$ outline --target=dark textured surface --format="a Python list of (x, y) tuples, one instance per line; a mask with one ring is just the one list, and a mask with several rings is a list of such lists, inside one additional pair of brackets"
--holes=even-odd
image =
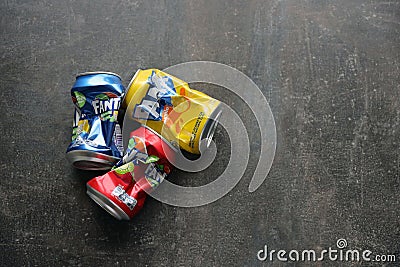
[[(369, 249), (378, 254), (397, 254), (397, 265), (400, 261), (400, 156), (399, 152), (400, 102), (399, 72), (400, 66), (400, 3), (396, 1), (299, 1), (295, 0), (269, 1), (54, 1), (8, 0), (0, 2), (0, 72), (1, 133), (0, 228), (0, 266), (257, 266), (261, 265), (286, 266), (278, 261), (261, 263), (255, 255), (265, 244), (274, 249), (317, 249), (335, 247), (337, 238), (345, 238), (352, 249)], [(208, 91), (214, 96), (234, 104), (248, 122), (253, 152), (247, 176), (225, 197), (209, 205), (197, 208), (178, 208), (169, 206), (149, 198), (142, 212), (131, 222), (117, 222), (85, 195), (85, 182), (97, 174), (74, 170), (66, 161), (64, 153), (70, 139), (73, 107), (69, 91), (76, 73), (92, 70), (106, 70), (120, 73), (126, 85), (137, 68), (164, 67), (191, 60), (207, 60), (225, 63), (242, 71), (255, 81), (269, 101), (276, 121), (278, 138), (276, 157), (268, 178), (256, 192), (250, 194), (247, 189), (257, 158), (259, 136), (249, 109), (216, 90)], [(226, 160), (218, 159), (212, 169), (193, 176), (177, 171), (171, 179), (185, 185), (199, 185), (225, 168)], [(219, 128), (216, 138), (221, 155), (228, 153), (224, 132)], [(323, 266), (358, 266), (362, 263), (336, 263), (324, 261)], [(313, 264), (307, 262), (287, 265), (308, 267)]]

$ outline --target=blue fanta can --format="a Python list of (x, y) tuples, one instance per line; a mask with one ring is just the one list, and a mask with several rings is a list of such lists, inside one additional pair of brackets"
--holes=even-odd
[(117, 121), (118, 111), (120, 106), (120, 102), (125, 90), (122, 84), (121, 78), (116, 74), (108, 72), (85, 72), (77, 75), (76, 81), (71, 90), (72, 101), (75, 103), (75, 110), (72, 135), (72, 140), (67, 149), (67, 159), (71, 162), (73, 166), (79, 169), (90, 170), (107, 170), (112, 168), (114, 164), (120, 160), (123, 151), (121, 130)]

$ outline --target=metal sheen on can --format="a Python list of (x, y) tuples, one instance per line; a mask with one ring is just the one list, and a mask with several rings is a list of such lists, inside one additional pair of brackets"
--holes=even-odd
[(163, 144), (164, 141), (155, 133), (144, 127), (140, 127), (131, 133), (127, 150), (122, 160), (110, 171), (102, 176), (95, 177), (87, 183), (87, 193), (93, 200), (110, 214), (120, 220), (129, 220), (142, 209), (147, 194), (145, 193), (156, 188), (172, 170), (172, 165), (168, 162), (167, 157), (173, 156), (175, 152), (168, 146)]
[(200, 142), (204, 140), (208, 148), (212, 138), (221, 113), (221, 108), (220, 101), (213, 98), (201, 92), (190, 88), (187, 83), (175, 77), (157, 69), (139, 70), (134, 75), (129, 85), (121, 106), (126, 109), (126, 115), (145, 126), (152, 129), (163, 137), (173, 146), (177, 148), (179, 147), (193, 154), (200, 154)]
[(72, 140), (67, 149), (66, 156), (73, 166), (80, 169), (89, 170), (106, 170), (111, 169), (114, 164), (119, 161), (122, 155), (122, 136), (120, 128), (117, 122), (117, 118), (121, 97), (123, 96), (125, 89), (120, 78), (117, 74), (108, 72), (85, 72), (77, 75), (76, 80), (71, 90), (72, 101), (75, 105), (75, 107), (72, 136)]

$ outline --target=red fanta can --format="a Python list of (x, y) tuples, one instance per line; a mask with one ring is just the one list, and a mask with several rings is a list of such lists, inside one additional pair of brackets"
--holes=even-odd
[(87, 194), (99, 205), (114, 217), (120, 220), (129, 220), (142, 209), (147, 193), (156, 188), (171, 171), (172, 165), (168, 162), (167, 157), (172, 158), (175, 152), (172, 148), (155, 133), (144, 127), (140, 127), (131, 133), (127, 149), (123, 158), (116, 165), (113, 169), (104, 175), (93, 178), (87, 184)]

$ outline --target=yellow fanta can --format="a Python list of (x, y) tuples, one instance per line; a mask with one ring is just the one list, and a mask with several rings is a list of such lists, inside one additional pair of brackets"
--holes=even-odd
[(201, 92), (191, 89), (187, 83), (177, 78), (162, 71), (155, 69), (139, 70), (134, 75), (128, 87), (122, 104), (122, 108), (126, 108), (126, 112), (125, 116), (129, 116), (138, 122), (162, 136), (170, 144), (174, 147), (183, 149), (194, 154), (199, 154), (200, 142), (206, 142), (206, 147), (208, 147), (212, 138), (221, 113), (221, 106), (219, 101)]

